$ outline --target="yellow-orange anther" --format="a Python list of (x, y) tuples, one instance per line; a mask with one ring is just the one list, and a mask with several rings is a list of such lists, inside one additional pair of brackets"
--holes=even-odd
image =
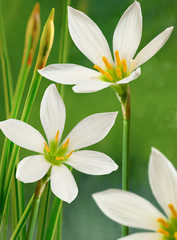
[(112, 67), (108, 60), (104, 55), (102, 58), (102, 59), (104, 63), (107, 68), (107, 69), (111, 70), (112, 68)]
[(158, 229), (157, 232), (162, 234), (167, 237), (170, 235), (169, 232), (165, 231), (167, 230), (162, 229)]
[(173, 216), (173, 217), (177, 218), (177, 212), (173, 205), (174, 204), (168, 204), (169, 209), (170, 209)]
[(111, 73), (107, 72), (105, 74), (108, 79), (108, 80), (112, 81), (113, 79), (113, 77), (109, 74)]
[(115, 52), (115, 56), (116, 62), (118, 66), (121, 66), (120, 56), (119, 55), (119, 51), (116, 50)]
[(163, 219), (162, 218), (158, 218), (157, 221), (158, 222), (162, 224), (165, 228), (169, 228), (169, 224)]
[(177, 240), (177, 232), (175, 232), (174, 235), (175, 239)]
[(73, 150), (68, 154), (66, 156), (67, 158), (71, 156), (71, 154), (75, 151)]
[(100, 67), (98, 65), (94, 65), (94, 68), (100, 72), (101, 73), (105, 75), (106, 72)]
[(44, 142), (45, 147), (48, 154), (50, 151), (50, 150), (46, 142)]
[(118, 68), (116, 68), (117, 76), (120, 78), (122, 78), (122, 73), (120, 69)]
[(64, 160), (66, 158), (62, 157), (57, 157), (54, 159), (59, 160)]
[(126, 60), (124, 58), (122, 61), (123, 68), (123, 72), (126, 73), (127, 71), (127, 67)]
[(63, 149), (67, 147), (69, 143), (69, 140), (71, 139), (68, 138), (65, 143), (64, 143), (62, 147)]
[(58, 129), (55, 137), (55, 142), (58, 142), (59, 136), (59, 131)]

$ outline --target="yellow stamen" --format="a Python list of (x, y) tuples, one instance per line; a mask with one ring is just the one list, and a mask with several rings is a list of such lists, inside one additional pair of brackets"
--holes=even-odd
[(55, 137), (55, 142), (58, 142), (59, 136), (59, 131), (58, 129)]
[(162, 224), (165, 228), (169, 228), (169, 224), (163, 219), (162, 218), (158, 218), (157, 221), (158, 222)]
[(122, 73), (120, 69), (118, 68), (116, 68), (117, 76), (120, 78), (122, 78)]
[(175, 232), (174, 235), (175, 239), (177, 240), (177, 232)]
[(123, 68), (123, 72), (126, 73), (127, 71), (127, 67), (126, 60), (124, 58), (122, 61)]
[(174, 204), (168, 204), (169, 209), (170, 209), (173, 216), (173, 217), (177, 218), (177, 212), (173, 205)]
[(119, 51), (116, 50), (115, 53), (116, 62), (118, 66), (121, 66), (120, 56), (119, 55)]
[(50, 150), (46, 142), (44, 142), (45, 147), (48, 154), (50, 151)]
[(64, 143), (62, 147), (63, 149), (67, 147), (69, 143), (69, 140), (71, 139), (68, 138), (65, 143)]
[(98, 65), (94, 65), (94, 68), (100, 72), (101, 73), (105, 75), (106, 72), (100, 67)]
[(71, 155), (74, 151), (73, 149), (69, 154), (66, 155), (66, 158), (70, 157)]
[(64, 160), (66, 158), (62, 157), (57, 157), (54, 159), (59, 160)]
[(109, 72), (106, 72), (105, 74), (108, 79), (108, 80), (112, 81), (113, 79)]
[(168, 232), (163, 229), (158, 229), (157, 232), (162, 234), (167, 237), (170, 235), (169, 232)]
[(112, 68), (112, 67), (108, 60), (104, 55), (102, 58), (102, 59), (104, 63), (107, 68), (107, 69), (111, 70)]

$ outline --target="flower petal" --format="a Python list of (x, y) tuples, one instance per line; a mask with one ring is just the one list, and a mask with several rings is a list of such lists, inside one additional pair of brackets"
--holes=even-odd
[(80, 82), (97, 78), (100, 76), (100, 73), (94, 70), (81, 66), (74, 64), (52, 64), (38, 71), (41, 75), (48, 79), (58, 83), (71, 85), (74, 84), (80, 83)]
[(0, 122), (0, 128), (6, 137), (10, 139), (13, 142), (21, 147), (31, 150), (36, 152), (43, 153), (45, 139), (43, 137), (38, 131), (28, 124), (19, 120), (13, 119), (10, 119)]
[(173, 204), (176, 209), (177, 209), (177, 197), (176, 199), (177, 193), (177, 173), (175, 169), (169, 160), (161, 153), (156, 149), (152, 148), (149, 165), (149, 179), (150, 183), (153, 193), (157, 200), (168, 216), (171, 216), (171, 213), (168, 204)]
[(136, 52), (138, 47), (140, 43), (142, 32), (142, 17), (140, 4), (136, 1), (124, 12), (124, 13), (119, 21), (114, 33), (113, 40), (113, 44), (114, 54), (117, 49), (119, 51), (120, 59), (126, 59), (127, 64), (129, 65), (130, 60), (131, 60)]
[(115, 221), (124, 225), (132, 227), (145, 229), (150, 230), (155, 230), (155, 231), (159, 228), (159, 224), (157, 221), (158, 218), (165, 218), (150, 202), (137, 195), (130, 192), (115, 189), (111, 189), (105, 191), (93, 194), (93, 197), (99, 207), (103, 212), (105, 214), (110, 218)]
[(158, 233), (148, 232), (141, 232), (143, 233), (138, 233), (132, 234), (128, 236), (117, 239), (119, 240), (162, 240), (162, 235)]
[(95, 92), (101, 90), (110, 86), (111, 84), (112, 83), (102, 81), (102, 80), (97, 79), (93, 79), (93, 80), (84, 81), (78, 84), (73, 87), (73, 91), (77, 93), (86, 93)]
[(65, 142), (68, 138), (70, 139), (68, 147), (68, 151), (80, 149), (94, 144), (102, 140), (108, 133), (112, 127), (116, 119), (118, 112), (110, 112), (108, 113), (99, 113), (91, 115), (87, 117), (78, 123), (69, 134), (63, 142)]
[(99, 175), (108, 174), (118, 169), (118, 167), (112, 159), (105, 154), (100, 152), (85, 150), (81, 151), (79, 151), (72, 153), (72, 154), (69, 158), (66, 163), (67, 164), (71, 166), (77, 170), (84, 173), (92, 175)]
[(121, 80), (116, 82), (116, 84), (123, 84), (128, 83), (136, 79), (140, 76), (141, 72), (141, 68), (138, 68), (127, 77)]
[(50, 163), (46, 161), (42, 155), (33, 155), (35, 156), (30, 156), (23, 159), (18, 165), (16, 174), (16, 178), (21, 181), (25, 183), (29, 183), (37, 181), (41, 179), (42, 179), (49, 169), (51, 165)]
[(51, 175), (51, 189), (54, 194), (59, 198), (62, 200), (67, 202), (70, 203), (75, 199), (78, 193), (78, 189), (76, 183), (72, 174), (67, 167), (62, 164), (59, 166), (52, 166)]
[(172, 32), (173, 28), (174, 27), (170, 27), (166, 29), (157, 36), (148, 44), (141, 50), (135, 58), (132, 63), (131, 70), (131, 71), (138, 67), (147, 61), (157, 53), (163, 46), (166, 42), (170, 36)]
[(102, 56), (108, 57), (107, 58), (111, 65), (113, 62), (110, 50), (107, 42), (104, 36), (98, 26), (86, 15), (82, 12), (75, 9), (71, 7), (68, 7), (68, 21), (70, 34), (75, 44), (82, 53), (95, 64), (101, 66), (99, 67), (105, 68), (105, 66), (102, 60)]
[(59, 129), (59, 140), (60, 140), (62, 135), (65, 123), (66, 113), (65, 106), (63, 101), (57, 90), (55, 85), (53, 84), (51, 84), (46, 90), (44, 94), (43, 98), (41, 102), (40, 113), (40, 119), (49, 142), (50, 144), (50, 141), (54, 140), (57, 132)]

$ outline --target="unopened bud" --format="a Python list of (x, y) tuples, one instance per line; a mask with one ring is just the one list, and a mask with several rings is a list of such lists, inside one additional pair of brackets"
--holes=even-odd
[(53, 44), (54, 34), (54, 14), (55, 10), (54, 7), (51, 11), (49, 16), (47, 20), (43, 29), (43, 30), (40, 42), (39, 51), (37, 60), (35, 68), (35, 70), (41, 69), (45, 67), (47, 60), (51, 50)]
[[(31, 65), (33, 60), (35, 50), (39, 39), (40, 33), (41, 24), (40, 17), (40, 4), (38, 3), (36, 3), (31, 14), (27, 24), (26, 31), (25, 40), (25, 44), (23, 58), (22, 63), (23, 63), (26, 57), (26, 56), (29, 46), (31, 40), (31, 44), (27, 64), (27, 65)], [(31, 39), (30, 38), (31, 35)]]

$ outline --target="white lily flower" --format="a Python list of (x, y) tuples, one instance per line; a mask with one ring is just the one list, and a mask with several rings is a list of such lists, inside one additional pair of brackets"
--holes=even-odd
[(136, 0), (124, 13), (118, 23), (113, 36), (113, 48), (114, 60), (112, 59), (112, 55), (107, 42), (103, 34), (97, 25), (85, 14), (71, 7), (68, 7), (68, 18), (70, 34), (75, 44), (78, 48), (94, 65), (94, 67), (97, 71), (81, 66), (73, 64), (52, 64), (38, 71), (43, 76), (53, 81), (63, 84), (76, 84), (73, 88), (74, 92), (81, 93), (95, 92), (105, 88), (119, 84), (125, 84), (137, 78), (141, 73), (141, 69), (138, 67), (147, 61), (158, 52), (168, 39), (174, 27), (169, 27), (162, 32), (140, 51), (134, 59), (133, 58), (139, 46), (142, 34), (142, 17), (140, 5)]
[(120, 240), (177, 240), (177, 173), (175, 169), (169, 160), (156, 149), (152, 148), (152, 152), (150, 157), (149, 168), (149, 180), (152, 191), (162, 209), (164, 210), (165, 214), (163, 214), (155, 207), (148, 201), (137, 195), (132, 193), (121, 190), (112, 189), (97, 193), (93, 194), (93, 197), (100, 209), (110, 218), (115, 221), (119, 223), (127, 226), (149, 230), (154, 232), (143, 232), (130, 235), (119, 239)]
[(46, 89), (41, 103), (40, 112), (40, 117), (43, 128), (47, 137), (47, 142), (38, 131), (28, 124), (19, 120), (11, 119), (0, 122), (0, 128), (7, 138), (19, 146), (38, 153), (41, 155), (35, 155), (24, 158), (18, 165), (16, 174), (16, 178), (24, 183), (28, 183), (37, 181), (44, 177), (47, 172), (51, 169), (51, 190), (57, 197), (69, 203), (75, 199), (78, 193), (78, 189), (73, 176), (70, 171), (65, 165), (66, 164), (84, 173), (94, 175), (99, 175), (108, 174), (118, 169), (118, 167), (110, 157), (101, 152), (85, 150), (77, 151), (77, 150), (99, 142), (106, 136), (114, 124), (118, 112), (102, 113), (94, 114), (82, 120), (68, 135), (62, 143), (61, 139), (64, 127), (66, 114), (65, 109), (65, 105), (54, 84), (52, 84)]

